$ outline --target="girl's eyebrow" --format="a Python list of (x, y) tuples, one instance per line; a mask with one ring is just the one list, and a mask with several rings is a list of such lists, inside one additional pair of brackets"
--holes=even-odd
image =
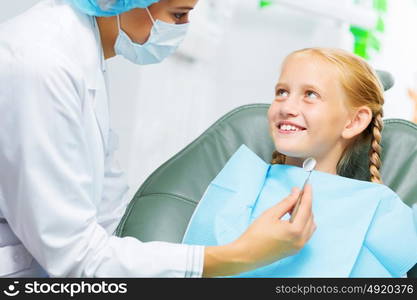
[(316, 91), (320, 94), (322, 94), (322, 90), (318, 87), (312, 84), (306, 84), (302, 86), (304, 90), (305, 89), (310, 89), (314, 91)]
[[(310, 90), (308, 89), (315, 91), (319, 94), (321, 95), (323, 92), (320, 88), (313, 84), (304, 84), (300, 87), (305, 90)], [(288, 88), (288, 84), (284, 82), (278, 82), (275, 87), (275, 91), (276, 91), (280, 88)]]
[(278, 90), (278, 88), (287, 88), (288, 86), (286, 83), (282, 82), (278, 82), (275, 87), (275, 90)]

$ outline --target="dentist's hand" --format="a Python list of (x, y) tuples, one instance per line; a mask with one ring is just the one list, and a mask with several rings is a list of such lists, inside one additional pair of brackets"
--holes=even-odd
[(301, 250), (311, 237), (316, 228), (312, 212), (312, 191), (310, 185), (306, 185), (299, 209), (293, 223), (281, 220), (286, 213), (291, 212), (295, 205), (300, 192), (299, 189), (294, 188), (289, 196), (274, 206), (267, 210), (257, 219), (248, 228), (237, 240), (229, 244), (222, 246), (205, 247), (205, 256), (203, 276), (205, 277), (234, 275), (267, 265), (281, 259), (294, 254)]

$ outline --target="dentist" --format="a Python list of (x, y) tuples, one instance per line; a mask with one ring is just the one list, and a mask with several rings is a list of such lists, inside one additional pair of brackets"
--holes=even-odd
[(292, 210), (299, 192), (295, 189), (292, 194), (258, 218), (241, 237), (229, 244), (215, 247), (193, 246), (159, 242), (143, 242), (131, 237), (120, 238), (113, 235), (128, 203), (126, 181), (122, 172), (114, 165), (113, 154), (116, 148), (116, 136), (110, 128), (105, 59), (120, 55), (134, 63), (142, 65), (158, 63), (175, 51), (187, 32), (189, 14), (198, 0), (81, 0), (43, 0), (26, 12), (0, 25), (0, 277), (32, 277), (41, 276), (74, 277), (191, 277), (232, 275), (265, 265), (299, 251), (311, 236), (315, 229), (311, 208), (311, 189), (307, 187), (301, 206), (293, 223), (279, 219)]

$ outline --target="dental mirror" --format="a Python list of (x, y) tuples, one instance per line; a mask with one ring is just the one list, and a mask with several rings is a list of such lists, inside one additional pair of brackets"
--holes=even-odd
[(303, 163), (303, 168), (306, 172), (310, 172), (310, 175), (311, 173), (314, 169), (316, 165), (316, 160), (314, 158), (310, 157), (306, 159)]
[(310, 157), (306, 159), (305, 159), (303, 163), (303, 170), (307, 172), (309, 172), (308, 176), (304, 183), (304, 184), (300, 193), (295, 206), (291, 215), (290, 222), (291, 223), (292, 223), (299, 208), (302, 196), (303, 196), (305, 187), (309, 180), (311, 174), (315, 167), (317, 162), (316, 161), (314, 158)]

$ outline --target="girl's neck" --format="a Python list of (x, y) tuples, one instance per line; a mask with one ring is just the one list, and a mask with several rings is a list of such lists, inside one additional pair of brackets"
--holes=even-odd
[[(319, 157), (314, 157), (317, 163), (315, 169), (315, 170), (336, 175), (337, 173), (337, 166), (340, 159), (345, 149), (345, 145), (338, 144), (329, 152)], [(287, 156), (286, 159), (285, 164), (290, 165), (302, 167), (304, 161), (307, 157), (298, 158), (296, 157), (291, 157)]]
[[(332, 174), (337, 174), (337, 163), (335, 164), (334, 162), (319, 160), (318, 158), (317, 163), (315, 169), (317, 171), (319, 171)], [(297, 166), (301, 168), (302, 168), (305, 158), (301, 158), (287, 157), (285, 163), (286, 165), (290, 165)]]

